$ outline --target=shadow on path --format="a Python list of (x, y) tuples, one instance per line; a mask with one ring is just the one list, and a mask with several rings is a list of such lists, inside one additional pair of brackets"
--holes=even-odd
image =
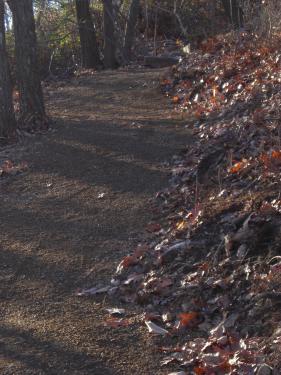
[(15, 146), (13, 159), (26, 160), (31, 168), (24, 174), (1, 181), (0, 186), (0, 232), (1, 236), (0, 251), (0, 373), (13, 375), (70, 374), (84, 375), (131, 374), (141, 375), (160, 374), (155, 356), (148, 343), (150, 339), (142, 326), (134, 325), (114, 330), (104, 326), (105, 308), (112, 306), (110, 301), (77, 298), (74, 293), (77, 287), (107, 283), (121, 257), (133, 248), (141, 239), (143, 229), (151, 218), (148, 201), (156, 192), (167, 184), (168, 174), (162, 163), (175, 154), (191, 140), (184, 126), (184, 121), (174, 114), (166, 99), (162, 97), (157, 88), (159, 71), (140, 71), (133, 72), (108, 72), (73, 80), (59, 87), (50, 87), (47, 92), (49, 112), (56, 121), (54, 131), (43, 137), (37, 136), (27, 141), (24, 146)]

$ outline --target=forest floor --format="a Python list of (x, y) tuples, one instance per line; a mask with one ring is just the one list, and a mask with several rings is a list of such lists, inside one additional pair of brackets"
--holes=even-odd
[[(116, 330), (104, 324), (106, 308), (116, 307), (108, 297), (80, 298), (75, 294), (76, 289), (109, 281), (121, 258), (141, 241), (143, 230), (151, 218), (149, 199), (160, 189), (167, 185), (169, 172), (164, 163), (191, 140), (191, 136), (183, 126), (180, 116), (172, 111), (173, 106), (159, 93), (158, 80), (162, 71), (149, 70), (127, 71), (123, 70), (78, 77), (70, 81), (47, 87), (48, 111), (56, 123), (46, 135), (36, 135), (23, 139), (20, 144), (4, 148), (0, 154), (1, 161), (8, 159), (15, 163), (25, 161), (25, 172), (0, 178), (1, 215), (0, 274), (0, 371), (2, 375), (37, 374), (93, 374), (97, 375), (116, 374), (160, 374), (158, 356), (149, 344), (151, 339), (144, 325), (134, 324)], [(126, 307), (126, 314), (130, 316), (130, 307)]]

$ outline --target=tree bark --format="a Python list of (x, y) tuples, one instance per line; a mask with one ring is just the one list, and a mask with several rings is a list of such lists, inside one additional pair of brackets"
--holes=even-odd
[(6, 51), (5, 26), (5, 10), (4, 1), (0, 0), (0, 136), (5, 138), (11, 135), (15, 131), (16, 124), (13, 105), (12, 94), (12, 87), (8, 59)]
[(240, 6), (239, 5), (239, 1), (237, 0), (222, 0), (222, 4), (224, 8), (226, 14), (229, 19), (233, 25), (236, 29), (239, 28), (243, 27), (243, 12)]
[(123, 53), (126, 61), (130, 61), (132, 57), (132, 48), (134, 43), (135, 35), (135, 31), (138, 17), (140, 6), (140, 0), (132, 0), (129, 12), (126, 28)]
[(95, 29), (92, 17), (90, 11), (90, 0), (76, 0), (76, 12), (80, 38), (81, 50), (81, 54), (82, 66), (85, 68), (99, 68), (101, 65)]
[(115, 69), (118, 65), (116, 58), (116, 46), (115, 33), (114, 16), (112, 0), (103, 0), (103, 6), (104, 28), (104, 67), (107, 69)]
[(35, 25), (32, 0), (8, 0), (9, 6), (12, 12), (15, 38), (16, 71), (20, 100), (20, 110), (21, 122), (25, 125), (32, 125), (32, 127), (38, 127), (46, 124), (46, 119), (43, 96), (38, 66), (37, 51), (37, 42), (35, 30)]

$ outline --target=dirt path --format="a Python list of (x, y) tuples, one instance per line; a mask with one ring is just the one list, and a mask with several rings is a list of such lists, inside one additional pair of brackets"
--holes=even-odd
[(189, 140), (180, 120), (171, 117), (171, 107), (156, 89), (159, 72), (144, 71), (132, 72), (113, 72), (75, 79), (62, 87), (50, 89), (48, 106), (52, 115), (57, 121), (53, 132), (46, 136), (37, 136), (14, 148), (4, 150), (1, 155), (26, 160), (30, 167), (27, 173), (0, 181), (1, 216), (0, 229), (0, 374), (40, 374), (93, 374), (97, 375), (118, 374), (160, 374), (155, 352), (150, 347), (151, 338), (147, 334), (145, 328), (137, 324), (126, 328), (110, 329), (102, 324), (105, 315), (104, 308), (113, 306), (110, 301), (90, 298), (79, 298), (73, 294), (78, 287), (96, 285), (100, 282), (107, 282), (120, 259), (139, 242), (142, 230), (151, 217), (148, 207), (148, 199), (167, 183), (167, 173), (160, 164), (169, 158)]

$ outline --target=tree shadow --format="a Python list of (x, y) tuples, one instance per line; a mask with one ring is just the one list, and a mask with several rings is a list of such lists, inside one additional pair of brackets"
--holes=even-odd
[(22, 371), (37, 370), (37, 374), (56, 375), (63, 373), (81, 375), (85, 374), (108, 375), (113, 375), (114, 373), (111, 369), (105, 366), (101, 361), (94, 357), (83, 352), (68, 349), (61, 345), (52, 341), (38, 339), (30, 332), (1, 325), (0, 328), (0, 334), (1, 340), (0, 342), (1, 356), (3, 360), (12, 361), (15, 367), (13, 374), (17, 374), (17, 364), (20, 364), (20, 373), (23, 374)]
[[(157, 113), (154, 104), (158, 99), (136, 91), (127, 89), (147, 77), (145, 72), (134, 74), (107, 73), (89, 80), (82, 80), (82, 88), (72, 91), (67, 88), (55, 96), (52, 105), (58, 119), (55, 131), (42, 139), (31, 139), (26, 159), (31, 169), (21, 176), (11, 177), (7, 184), (7, 195), (1, 204), (1, 214), (4, 219), (0, 224), (2, 235), (0, 258), (3, 322), (11, 322), (10, 313), (17, 328), (3, 326), (0, 330), (3, 358), (24, 365), (23, 371), (15, 369), (14, 374), (24, 374), (33, 370), (40, 374), (97, 374), (106, 375), (113, 374), (112, 370), (95, 357), (96, 349), (100, 352), (116, 351), (118, 356), (123, 349), (130, 361), (140, 346), (137, 333), (125, 332), (121, 341), (119, 332), (108, 333), (101, 323), (88, 320), (98, 318), (102, 307), (86, 299), (78, 302), (73, 292), (76, 287), (89, 285), (89, 279), (81, 281), (81, 276), (91, 268), (91, 286), (109, 279), (117, 264), (136, 242), (131, 239), (131, 233), (141, 231), (150, 216), (145, 205), (148, 198), (167, 183), (168, 171), (160, 164), (171, 156), (191, 137), (187, 134), (174, 135), (172, 129), (182, 123), (167, 119), (161, 109), (162, 103), (158, 102)], [(41, 323), (52, 319), (56, 322), (46, 330), (46, 336), (39, 327)], [(78, 345), (70, 339), (73, 331), (78, 330), (77, 336), (85, 349), (77, 349)], [(55, 334), (67, 345), (48, 338)], [(34, 328), (34, 332), (21, 329), (28, 323)], [(97, 195), (105, 191), (108, 196), (99, 200)], [(82, 92), (88, 87), (94, 96)], [(147, 98), (143, 108), (140, 95)], [(137, 112), (137, 127), (132, 123)], [(113, 348), (108, 338), (116, 339)], [(97, 97), (114, 94), (112, 103), (110, 97)], [(114, 358), (118, 369), (118, 358)]]
[[(162, 155), (167, 155), (169, 147), (148, 143), (139, 147), (137, 142), (129, 144), (124, 143), (120, 145), (115, 144), (120, 140), (120, 135), (112, 136), (109, 141), (106, 137), (97, 139), (91, 143), (88, 143), (89, 139), (86, 135), (84, 141), (74, 136), (67, 136), (61, 141), (58, 140), (45, 142), (39, 159), (34, 161), (32, 169), (35, 173), (56, 174), (71, 179), (76, 179), (91, 185), (102, 186), (108, 186), (111, 190), (116, 192), (125, 191), (137, 194), (151, 193), (155, 190), (155, 186), (161, 186), (167, 178), (168, 174), (165, 170), (157, 169), (157, 162), (159, 163)], [(156, 164), (154, 169), (144, 163), (149, 163), (153, 160)], [(134, 159), (143, 157), (139, 162)]]

